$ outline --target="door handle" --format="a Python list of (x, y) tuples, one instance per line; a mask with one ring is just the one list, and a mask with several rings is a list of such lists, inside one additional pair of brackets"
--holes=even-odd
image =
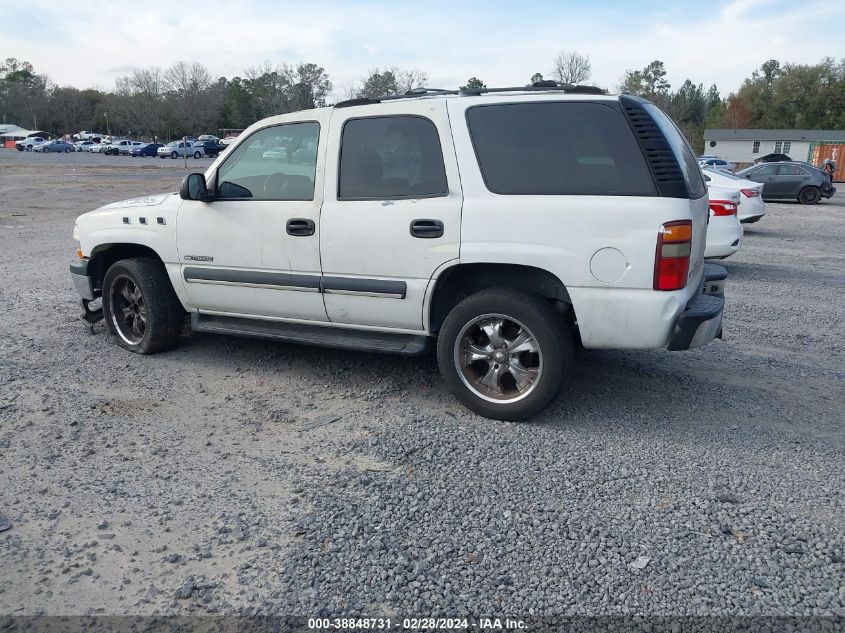
[(298, 218), (294, 218), (287, 221), (286, 226), (286, 231), (288, 235), (295, 236), (312, 236), (315, 232), (315, 222), (309, 219)]
[(444, 225), (442, 221), (431, 219), (416, 219), (411, 222), (410, 227), (410, 234), (414, 237), (427, 239), (443, 237), (444, 229)]

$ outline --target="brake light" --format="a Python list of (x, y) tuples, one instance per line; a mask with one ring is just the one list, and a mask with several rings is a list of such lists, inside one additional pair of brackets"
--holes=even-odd
[(668, 291), (678, 290), (685, 287), (688, 275), (692, 236), (692, 224), (690, 220), (684, 220), (664, 223), (660, 228), (657, 241), (653, 286), (655, 290)]
[(749, 198), (756, 197), (760, 195), (760, 193), (758, 189), (741, 189), (740, 192), (745, 196)]
[(727, 216), (736, 215), (739, 206), (735, 203), (727, 200), (711, 200), (709, 203), (709, 207), (714, 216)]

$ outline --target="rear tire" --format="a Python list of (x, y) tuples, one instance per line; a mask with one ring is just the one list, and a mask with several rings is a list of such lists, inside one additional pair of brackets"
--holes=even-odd
[(193, 156), (195, 159), (199, 159), (201, 157), (201, 153), (199, 151), (195, 151), (197, 152), (194, 152)]
[(574, 362), (572, 338), (561, 315), (544, 299), (536, 295), (509, 288), (492, 288), (474, 294), (460, 302), (448, 315), (441, 328), (437, 344), (438, 365), (444, 380), (452, 393), (468, 408), (484, 417), (503, 420), (521, 420), (538, 413), (552, 401), (570, 375)]
[(802, 204), (808, 205), (818, 203), (821, 197), (820, 188), (813, 186), (808, 186), (799, 191), (798, 201)]
[(121, 259), (109, 268), (104, 279), (102, 304), (106, 326), (118, 345), (134, 353), (151, 354), (172, 349), (180, 342), (185, 313), (175, 293), (162, 263), (152, 258)]

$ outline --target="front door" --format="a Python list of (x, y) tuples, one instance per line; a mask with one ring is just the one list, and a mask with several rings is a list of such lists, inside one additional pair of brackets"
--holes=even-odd
[(777, 168), (775, 164), (765, 164), (752, 171), (747, 177), (752, 180), (763, 184), (763, 198), (769, 198), (778, 197), (776, 196), (777, 185), (774, 181)]
[(327, 321), (320, 290), (319, 217), (322, 186), (315, 186), (318, 159), (325, 151), (320, 140), (321, 127), (319, 120), (269, 126), (256, 131), (233, 149), (214, 174), (208, 174), (209, 186), (216, 196), (212, 202), (183, 201), (177, 218), (177, 241), (185, 287), (192, 306), (201, 312), (314, 321)]
[(419, 331), (423, 329), (423, 305), (427, 285), (438, 266), (459, 257), (462, 196), (445, 102), (420, 101), (381, 105), (378, 116), (366, 105), (333, 110), (328, 156), (339, 157), (326, 163), (326, 194), (321, 215), (321, 245), (324, 297), (327, 314), (332, 322)]

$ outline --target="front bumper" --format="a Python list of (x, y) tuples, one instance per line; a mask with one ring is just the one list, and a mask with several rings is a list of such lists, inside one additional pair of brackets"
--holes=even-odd
[(724, 267), (708, 262), (705, 267), (701, 291), (689, 301), (677, 321), (667, 347), (671, 351), (685, 350), (705, 345), (715, 338), (722, 338), (722, 316), (724, 305), (724, 289), (727, 272)]
[(75, 289), (82, 299), (90, 301), (95, 299), (93, 280), (88, 271), (89, 260), (84, 259), (75, 261), (70, 264), (70, 270), (71, 276)]

